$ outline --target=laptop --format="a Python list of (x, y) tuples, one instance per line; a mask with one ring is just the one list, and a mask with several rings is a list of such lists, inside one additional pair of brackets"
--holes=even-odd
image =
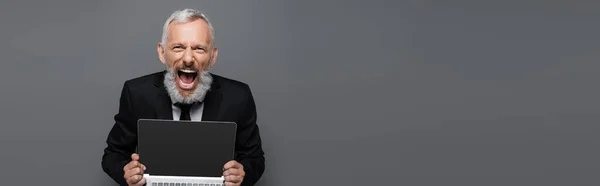
[(148, 186), (224, 186), (223, 167), (226, 163), (234, 158), (235, 140), (237, 127), (236, 123), (232, 122), (198, 121), (183, 121), (152, 119), (140, 119), (138, 122), (138, 141), (137, 152), (140, 156), (140, 162), (146, 166), (144, 173), (144, 177)]

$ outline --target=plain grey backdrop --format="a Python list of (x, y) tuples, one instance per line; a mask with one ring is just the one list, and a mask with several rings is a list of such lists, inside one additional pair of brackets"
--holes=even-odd
[(553, 0), (455, 1), (433, 0), (383, 1), (266, 1), (115, 1), (3, 1), (0, 7), (0, 54), (1, 58), (0, 79), (0, 177), (3, 183), (34, 185), (116, 185), (102, 171), (100, 163), (105, 141), (118, 107), (118, 97), (124, 81), (163, 69), (155, 50), (164, 21), (174, 10), (188, 7), (204, 10), (213, 21), (220, 53), (214, 73), (249, 83), (256, 99), (260, 126), (267, 163), (267, 168), (259, 186), (337, 185), (471, 185), (475, 186), (534, 185), (598, 185), (600, 170), (599, 80), (600, 76), (600, 2), (588, 0)]

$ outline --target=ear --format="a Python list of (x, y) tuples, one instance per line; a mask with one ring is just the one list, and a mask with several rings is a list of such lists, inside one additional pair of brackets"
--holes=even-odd
[(157, 46), (157, 50), (159, 59), (161, 62), (161, 63), (166, 64), (165, 55), (165, 51), (164, 47), (160, 41)]
[(210, 62), (209, 68), (211, 68), (211, 70), (214, 66), (215, 65), (218, 54), (218, 48), (215, 47), (213, 50), (213, 53), (212, 58)]

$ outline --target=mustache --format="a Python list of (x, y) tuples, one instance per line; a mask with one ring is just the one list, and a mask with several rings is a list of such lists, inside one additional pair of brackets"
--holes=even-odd
[(171, 67), (167, 66), (167, 69), (172, 69), (176, 71), (184, 70), (195, 71), (199, 73), (200, 72), (208, 72), (211, 68), (208, 66), (203, 66), (193, 65), (189, 66), (181, 65), (176, 65)]

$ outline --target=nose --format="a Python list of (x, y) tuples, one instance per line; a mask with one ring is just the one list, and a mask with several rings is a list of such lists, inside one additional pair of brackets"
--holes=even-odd
[(194, 62), (193, 54), (191, 49), (189, 46), (185, 51), (183, 58), (184, 65), (187, 66), (192, 66)]

